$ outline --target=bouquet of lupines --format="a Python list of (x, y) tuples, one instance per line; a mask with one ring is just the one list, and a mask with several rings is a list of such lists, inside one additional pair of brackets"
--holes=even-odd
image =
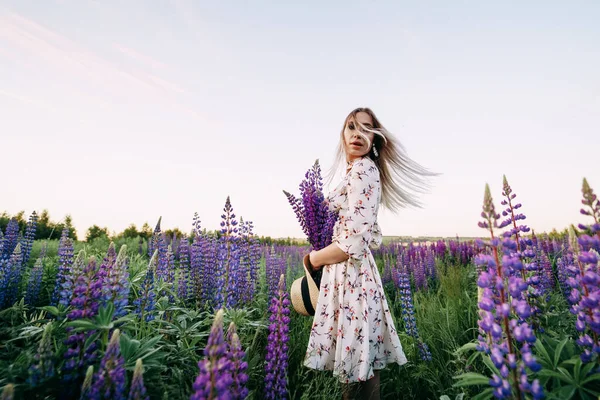
[(292, 207), (301, 226), (310, 244), (314, 250), (319, 250), (331, 244), (334, 225), (337, 219), (337, 214), (329, 211), (323, 191), (323, 188), (320, 165), (317, 159), (312, 167), (305, 173), (305, 179), (299, 184), (300, 194), (300, 199), (284, 190), (283, 191)]

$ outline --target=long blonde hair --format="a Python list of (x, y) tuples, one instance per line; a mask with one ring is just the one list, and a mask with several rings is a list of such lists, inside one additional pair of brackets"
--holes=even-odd
[[(329, 174), (331, 181), (339, 166), (345, 162), (344, 131), (349, 121), (353, 121), (358, 131), (366, 131), (374, 133), (374, 138), (367, 157), (374, 161), (380, 171), (380, 181), (382, 189), (381, 202), (385, 207), (394, 212), (407, 206), (422, 207), (417, 195), (419, 193), (425, 193), (430, 186), (427, 178), (440, 174), (431, 172), (410, 158), (402, 144), (383, 126), (370, 108), (363, 107), (354, 109), (346, 118), (341, 131), (339, 144), (336, 152), (334, 164)], [(368, 127), (359, 122), (355, 117), (360, 112), (364, 112), (370, 115), (373, 121), (373, 128)]]

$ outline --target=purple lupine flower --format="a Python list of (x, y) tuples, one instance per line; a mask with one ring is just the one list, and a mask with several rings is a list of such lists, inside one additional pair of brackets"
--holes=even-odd
[(553, 270), (552, 265), (548, 257), (548, 252), (540, 251), (538, 255), (538, 263), (537, 263), (540, 267), (540, 283), (539, 287), (543, 294), (549, 294), (553, 290), (555, 286), (555, 282)]
[(317, 159), (312, 167), (305, 173), (305, 179), (299, 184), (300, 194), (300, 199), (284, 190), (283, 192), (287, 198), (294, 211), (299, 222), (311, 245), (314, 250), (319, 250), (329, 245), (331, 242), (333, 234), (333, 228), (337, 219), (337, 214), (330, 212), (324, 195), (322, 190), (323, 188), (320, 165)]
[(269, 299), (277, 295), (279, 288), (279, 281), (282, 274), (285, 275), (286, 271), (286, 265), (285, 260), (276, 253), (274, 248), (272, 248), (270, 254), (266, 257), (265, 264), (265, 268), (267, 284), (267, 295)]
[[(174, 302), (174, 297), (173, 293), (175, 281), (175, 257), (172, 246), (170, 244), (167, 246), (166, 263), (166, 267), (164, 270), (165, 275), (163, 277), (163, 282), (168, 283), (171, 290), (168, 294), (169, 302), (172, 303)], [(167, 295), (166, 290), (161, 291), (161, 295)], [(159, 264), (160, 267), (160, 261)]]
[(216, 256), (216, 265), (215, 263), (212, 269), (213, 277), (215, 283), (214, 290), (214, 296), (211, 302), (216, 309), (224, 308), (225, 298), (227, 294), (227, 289), (226, 285), (228, 277), (227, 274), (227, 243), (221, 238), (216, 240), (217, 251)]
[(151, 257), (154, 253), (154, 251), (158, 249), (158, 241), (162, 238), (160, 225), (161, 224), (162, 216), (160, 216), (154, 229), (153, 233), (148, 242), (148, 256)]
[(384, 263), (384, 267), (383, 274), (381, 277), (382, 282), (384, 285), (392, 281), (392, 273), (390, 263), (390, 257), (388, 256), (383, 256)]
[(246, 372), (248, 365), (243, 359), (245, 355), (238, 335), (236, 331), (235, 325), (232, 321), (226, 334), (227, 348), (227, 356), (232, 365), (232, 373), (231, 398), (232, 400), (245, 399), (248, 394), (248, 389), (245, 387), (248, 380), (248, 376)]
[(214, 238), (207, 238), (203, 241), (202, 252), (202, 277), (201, 275), (202, 283), (201, 285), (202, 289), (201, 298), (204, 304), (214, 304), (215, 298), (218, 293), (219, 287), (217, 286), (219, 279), (219, 270), (218, 266), (219, 262), (218, 257), (220, 250), (220, 244), (218, 240)]
[(249, 288), (251, 297), (249, 301), (253, 298), (256, 292), (258, 281), (258, 274), (260, 267), (261, 251), (261, 247), (258, 239), (252, 232), (252, 224), (250, 221), (249, 230), (250, 241), (249, 256), (249, 269), (251, 288)]
[(528, 370), (536, 372), (541, 368), (530, 350), (530, 345), (536, 341), (534, 332), (525, 320), (531, 315), (531, 308), (527, 302), (524, 293), (528, 286), (521, 276), (523, 265), (518, 255), (513, 255), (518, 243), (507, 237), (502, 243), (504, 250), (501, 263), (499, 256), (500, 240), (493, 234), (499, 217), (496, 212), (488, 185), (486, 184), (482, 216), (484, 221), (479, 222), (479, 226), (489, 231), (491, 239), (488, 243), (483, 243), (492, 250), (491, 256), (481, 254), (474, 260), (482, 267), (477, 284), (483, 290), (478, 304), (480, 318), (478, 322), (480, 332), (478, 350), (488, 355), (494, 364), (501, 372), (501, 376), (494, 374), (489, 384), (494, 388), (493, 395), (500, 399), (516, 397), (521, 398), (526, 392), (537, 398), (544, 395), (536, 379), (531, 385), (528, 381)]
[[(596, 235), (600, 240), (600, 201), (597, 196), (593, 191), (586, 179), (584, 177), (582, 187), (582, 193), (583, 195), (582, 204), (588, 207), (590, 210), (581, 209), (581, 214), (591, 216), (593, 217), (594, 223), (588, 226), (584, 225), (580, 225), (579, 227), (584, 230), (588, 230), (591, 235)], [(600, 246), (595, 243), (597, 246), (595, 247), (596, 251), (600, 251)]]
[(571, 288), (571, 293), (568, 300), (571, 304), (570, 312), (577, 316), (576, 329), (580, 334), (577, 343), (583, 350), (580, 356), (584, 363), (591, 362), (600, 355), (600, 274), (598, 270), (598, 256), (592, 251), (582, 251), (586, 244), (591, 238), (585, 234), (577, 238), (571, 226), (569, 230), (571, 249), (574, 255), (574, 264), (568, 268), (573, 272), (573, 276), (568, 279), (568, 283)]
[(279, 281), (278, 295), (271, 298), (269, 331), (265, 369), (266, 374), (265, 379), (265, 398), (269, 400), (274, 399), (286, 399), (288, 394), (286, 389), (287, 383), (288, 354), (290, 302), (285, 287), (285, 276), (282, 274)]
[(237, 302), (236, 278), (235, 274), (238, 267), (239, 260), (236, 241), (236, 237), (238, 233), (238, 223), (229, 196), (227, 196), (225, 205), (223, 209), (224, 214), (221, 215), (221, 235), (219, 249), (220, 253), (218, 257), (219, 262), (217, 266), (220, 270), (217, 274), (219, 278), (218, 282), (222, 282), (222, 286), (218, 287), (218, 291), (215, 297), (215, 302), (216, 308), (220, 308), (224, 303), (228, 307), (234, 307)]
[(428, 278), (432, 278), (435, 279), (437, 275), (435, 260), (435, 251), (432, 249), (427, 249), (426, 253), (425, 254), (425, 265), (426, 275)]
[[(81, 319), (92, 319), (97, 315), (102, 295), (102, 289), (101, 282), (98, 278), (98, 269), (96, 261), (94, 257), (90, 257), (89, 261), (77, 278), (73, 292), (73, 296), (70, 303), (72, 310), (68, 313), (67, 318), (71, 321)], [(72, 334), (64, 341), (67, 346), (67, 350), (64, 356), (66, 361), (63, 366), (63, 379), (65, 382), (65, 396), (70, 397), (72, 391), (80, 380), (86, 367), (95, 362), (96, 358), (97, 346), (95, 342), (91, 343), (86, 347), (86, 342), (91, 336), (95, 334), (95, 331), (73, 332), (69, 326), (66, 331)]]
[(170, 282), (169, 278), (170, 272), (169, 272), (168, 249), (165, 238), (160, 226), (162, 217), (160, 217), (155, 227), (152, 238), (150, 240), (148, 249), (150, 258), (157, 250), (157, 264), (154, 272), (156, 281)]
[(193, 220), (193, 238), (190, 253), (190, 274), (189, 278), (190, 282), (191, 292), (190, 296), (198, 303), (202, 300), (202, 292), (203, 290), (202, 285), (203, 269), (202, 271), (203, 263), (203, 256), (202, 251), (204, 239), (201, 231), (200, 220), (196, 211)]
[(33, 211), (28, 221), (25, 233), (22, 244), (23, 258), (23, 266), (27, 265), (29, 259), (35, 237), (36, 230), (38, 217), (35, 211)]
[(417, 338), (418, 334), (416, 324), (416, 320), (414, 314), (414, 308), (412, 298), (412, 293), (410, 283), (410, 278), (405, 266), (398, 265), (396, 271), (396, 284), (400, 296), (402, 316), (404, 323), (405, 329), (408, 335)]
[(7, 225), (4, 236), (3, 241), (3, 252), (0, 256), (0, 258), (6, 259), (10, 258), (14, 251), (19, 241), (19, 226), (16, 218), (11, 218)]
[(9, 259), (4, 261), (3, 268), (0, 268), (0, 309), (6, 306), (12, 305), (18, 297), (20, 284), (22, 276), (22, 255), (21, 244), (18, 242)]
[(91, 400), (110, 399), (119, 400), (125, 400), (126, 374), (124, 364), (124, 359), (121, 353), (119, 341), (120, 335), (119, 329), (115, 329), (102, 359), (98, 372), (95, 374), (88, 398)]
[(127, 308), (130, 289), (129, 283), (128, 258), (126, 253), (127, 245), (122, 245), (113, 263), (107, 259), (113, 256), (109, 249), (109, 253), (105, 259), (103, 264), (111, 265), (105, 267), (102, 279), (102, 295), (104, 304), (114, 304), (114, 319), (118, 318), (127, 314), (126, 306)]
[(55, 373), (55, 365), (53, 343), (51, 335), (52, 329), (52, 323), (50, 322), (46, 324), (40, 341), (36, 355), (34, 357), (34, 361), (29, 369), (29, 377), (27, 381), (32, 387), (36, 387), (46, 380), (52, 378)]
[(248, 279), (243, 276), (243, 272), (240, 267), (239, 238), (233, 238), (229, 245), (228, 259), (227, 263), (229, 268), (229, 273), (227, 277), (227, 298), (226, 302), (227, 308), (234, 308), (241, 300), (241, 296), (243, 292), (245, 283)]
[(146, 388), (144, 384), (143, 377), (143, 369), (142, 360), (138, 357), (136, 364), (133, 375), (128, 398), (127, 400), (151, 400), (147, 394)]
[(407, 271), (406, 267), (401, 264), (398, 264), (395, 270), (394, 277), (396, 281), (396, 285), (400, 294), (400, 299), (402, 306), (402, 316), (407, 334), (413, 338), (418, 347), (420, 358), (424, 361), (431, 361), (432, 357), (428, 347), (422, 340), (419, 335), (414, 314), (414, 307), (410, 282), (410, 278)]
[(238, 248), (239, 255), (238, 256), (239, 262), (238, 272), (236, 275), (239, 280), (238, 285), (240, 291), (239, 300), (241, 303), (248, 304), (253, 296), (252, 289), (253, 291), (253, 285), (250, 279), (250, 225), (240, 217), (239, 229)]
[(99, 271), (95, 258), (91, 257), (88, 263), (76, 280), (72, 298), (70, 304), (72, 308), (67, 317), (71, 320), (86, 318), (92, 318), (97, 315), (102, 293), (102, 281), (98, 279)]
[(106, 292), (109, 290), (108, 277), (112, 272), (117, 256), (116, 250), (114, 242), (111, 241), (108, 248), (107, 252), (99, 268), (98, 273), (98, 278), (101, 282), (101, 284), (103, 291), (103, 304), (106, 304)]
[(232, 363), (226, 354), (227, 346), (224, 340), (223, 329), (223, 309), (219, 309), (215, 317), (204, 353), (204, 359), (200, 360), (198, 364), (200, 370), (199, 374), (193, 384), (193, 390), (194, 392), (190, 398), (191, 400), (214, 399), (231, 399), (230, 389), (233, 383), (232, 372)]
[(142, 320), (149, 321), (154, 318), (153, 312), (155, 304), (154, 277), (158, 262), (158, 249), (156, 249), (151, 258), (143, 281), (138, 296), (134, 301), (134, 305), (136, 306), (136, 312)]
[(436, 241), (435, 250), (436, 257), (437, 257), (441, 259), (445, 258), (447, 255), (447, 247), (445, 242), (441, 240)]
[(60, 237), (58, 250), (59, 262), (55, 288), (52, 297), (51, 304), (56, 305), (60, 304), (66, 307), (70, 302), (72, 294), (74, 282), (76, 278), (72, 273), (71, 269), (73, 264), (73, 254), (74, 252), (72, 240), (68, 236), (69, 232), (67, 228), (64, 228)]
[(183, 236), (179, 243), (179, 247), (178, 251), (179, 257), (179, 270), (177, 287), (178, 289), (178, 296), (185, 304), (189, 299), (191, 294), (192, 285), (190, 279), (190, 260), (189, 243), (187, 237)]
[(38, 258), (35, 263), (34, 267), (31, 269), (28, 280), (26, 288), (25, 303), (31, 306), (35, 306), (38, 304), (39, 296), (41, 289), (42, 282), (43, 276), (43, 266), (42, 259)]
[(422, 258), (419, 253), (415, 253), (415, 257), (411, 263), (411, 268), (413, 272), (414, 276), (416, 289), (427, 289), (427, 281), (425, 271), (425, 264)]
[(420, 358), (424, 361), (432, 361), (432, 356), (428, 346), (420, 338), (417, 342), (418, 349)]

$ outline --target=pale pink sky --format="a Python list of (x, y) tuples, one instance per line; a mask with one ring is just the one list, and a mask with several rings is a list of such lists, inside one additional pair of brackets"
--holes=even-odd
[(71, 213), (81, 239), (89, 225), (97, 224), (119, 232), (129, 224), (155, 223), (162, 214), (164, 228), (190, 229), (194, 212), (198, 212), (205, 228), (217, 230), (224, 201), (229, 194), (236, 214), (253, 221), (259, 235), (302, 237), (302, 233), (281, 190), (296, 192), (304, 173), (318, 157), (325, 169), (331, 165), (341, 125), (348, 112), (358, 106), (371, 106), (384, 125), (404, 143), (413, 159), (444, 175), (436, 180), (422, 210), (405, 210), (395, 216), (384, 211), (378, 216), (384, 235), (479, 235), (484, 232), (477, 227), (485, 183), (489, 183), (499, 208), (502, 174), (506, 174), (521, 203), (529, 225), (539, 232), (587, 221), (579, 212), (583, 176), (599, 192), (600, 71), (600, 3), (592, 1), (472, 3), (467, 6), (440, 1), (423, 4), (364, 2), (306, 2), (294, 5), (260, 1), (249, 6), (242, 2), (146, 1), (65, 1), (1, 0), (0, 5), (0, 152), (3, 167), (0, 209), (11, 213), (47, 209), (56, 221)]

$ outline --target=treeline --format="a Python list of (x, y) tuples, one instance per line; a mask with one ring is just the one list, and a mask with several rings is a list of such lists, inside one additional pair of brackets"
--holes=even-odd
[[(67, 215), (60, 221), (54, 221), (50, 218), (49, 211), (45, 209), (38, 215), (37, 222), (37, 227), (35, 235), (35, 240), (45, 239), (43, 240), (59, 239), (62, 233), (63, 229), (67, 228), (69, 233), (69, 237), (74, 240), (79, 240), (76, 229), (73, 226), (72, 216)], [(152, 236), (154, 230), (146, 221), (139, 230), (135, 224), (130, 224), (124, 231), (117, 233), (110, 233), (108, 228), (95, 225), (91, 226), (86, 232), (82, 240), (89, 242), (99, 238), (106, 238), (111, 240), (140, 238), (147, 240)], [(4, 233), (10, 220), (14, 218), (18, 223), (21, 232), (25, 232), (26, 225), (30, 216), (25, 214), (25, 210), (13, 215), (9, 215), (5, 210), (0, 216), (0, 230)], [(275, 238), (261, 236), (258, 243), (269, 245), (302, 245), (307, 242), (293, 238)], [(192, 236), (191, 232), (185, 233), (177, 228), (172, 229), (163, 230), (164, 235), (168, 237), (173, 237)], [(203, 234), (213, 237), (220, 238), (222, 234), (220, 230), (214, 230), (212, 231), (204, 229)]]
[[(43, 210), (37, 217), (37, 225), (34, 240), (45, 239), (59, 239), (64, 228), (67, 228), (71, 239), (77, 240), (77, 234), (76, 230), (73, 226), (73, 222), (70, 215), (66, 215), (62, 220), (57, 222), (51, 220), (48, 210)], [(22, 211), (12, 216), (5, 211), (0, 214), (0, 228), (4, 233), (10, 220), (14, 218), (18, 223), (20, 231), (24, 232), (28, 221), (31, 215), (26, 215), (24, 211)]]

